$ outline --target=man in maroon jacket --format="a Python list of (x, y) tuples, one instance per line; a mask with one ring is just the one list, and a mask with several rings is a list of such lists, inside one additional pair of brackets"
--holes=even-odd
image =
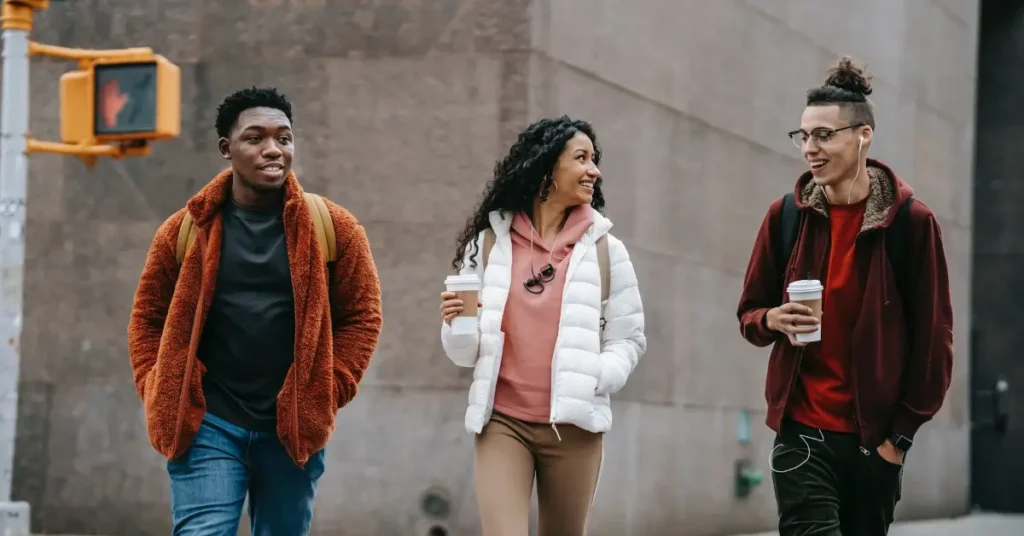
[[(770, 459), (780, 520), (780, 536), (813, 535), (846, 536), (887, 534), (900, 493), (903, 460), (918, 429), (940, 409), (951, 380), (953, 317), (940, 227), (930, 209), (912, 197), (913, 189), (884, 164), (867, 157), (875, 126), (869, 77), (843, 57), (822, 86), (809, 91), (800, 129), (789, 133), (811, 168), (798, 181), (793, 194), (773, 202), (760, 228), (748, 266), (738, 310), (741, 332), (748, 341), (759, 347), (773, 345), (766, 380), (767, 425), (778, 433)], [(821, 320), (805, 305), (790, 303), (785, 291), (790, 282), (807, 278), (821, 281), (824, 287)], [(821, 342), (801, 343), (795, 337), (821, 328)]]

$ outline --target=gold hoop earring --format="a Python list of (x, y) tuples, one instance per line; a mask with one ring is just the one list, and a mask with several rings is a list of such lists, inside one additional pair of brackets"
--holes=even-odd
[(538, 193), (538, 197), (542, 202), (547, 200), (550, 194), (550, 189), (553, 185), (557, 192), (557, 186), (551, 180), (549, 175), (546, 175), (544, 179), (542, 180), (539, 192)]

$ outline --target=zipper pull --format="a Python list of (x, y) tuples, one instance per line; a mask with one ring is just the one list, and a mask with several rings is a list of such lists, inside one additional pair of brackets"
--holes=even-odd
[(863, 455), (866, 456), (870, 456), (870, 453), (865, 447), (861, 446), (859, 448)]
[(562, 439), (554, 422), (553, 424), (552, 422), (551, 426), (554, 431), (557, 438), (560, 443), (562, 440)]

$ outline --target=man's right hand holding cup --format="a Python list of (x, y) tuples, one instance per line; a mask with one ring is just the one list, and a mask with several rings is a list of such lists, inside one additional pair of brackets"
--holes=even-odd
[(766, 325), (770, 330), (783, 333), (787, 336), (791, 344), (800, 347), (805, 346), (809, 343), (797, 341), (795, 335), (812, 333), (819, 329), (820, 321), (815, 317), (812, 308), (797, 302), (791, 302), (769, 310), (765, 318)]

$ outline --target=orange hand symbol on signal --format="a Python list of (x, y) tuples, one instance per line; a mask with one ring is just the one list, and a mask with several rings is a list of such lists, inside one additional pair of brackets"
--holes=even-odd
[(129, 95), (120, 91), (119, 81), (116, 79), (111, 79), (102, 86), (99, 102), (99, 112), (105, 126), (111, 128), (117, 126), (117, 117), (129, 100)]

